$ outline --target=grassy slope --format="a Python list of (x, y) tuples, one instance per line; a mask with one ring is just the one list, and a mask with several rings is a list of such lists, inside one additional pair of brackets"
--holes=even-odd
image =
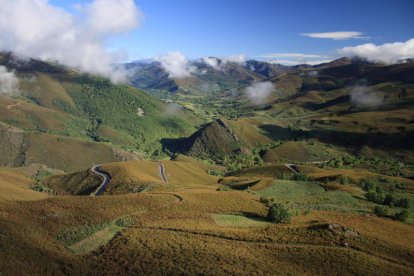
[[(304, 274), (325, 274), (335, 272), (339, 274), (385, 274), (405, 275), (413, 273), (412, 257), (414, 248), (410, 240), (414, 230), (413, 226), (374, 217), (330, 212), (313, 212), (295, 217), (290, 225), (256, 225), (252, 228), (239, 227), (238, 223), (221, 225), (223, 216), (219, 216), (219, 221), (213, 219), (212, 214), (227, 214), (242, 213), (260, 216), (265, 215), (266, 210), (253, 194), (235, 191), (221, 192), (210, 189), (189, 189), (175, 192), (184, 199), (178, 203), (170, 194), (144, 193), (129, 195), (93, 197), (58, 197), (35, 203), (10, 203), (1, 206), (1, 228), (8, 236), (0, 235), (0, 243), (5, 250), (0, 251), (1, 269), (5, 274), (19, 274), (24, 271), (35, 273), (49, 273), (58, 271), (71, 274), (104, 273), (141, 273), (148, 274), (180, 272), (187, 273), (221, 274), (225, 273)], [(114, 237), (110, 242), (87, 255), (79, 255), (65, 248), (65, 242), (57, 238), (70, 230), (76, 235), (83, 224), (101, 225), (126, 216), (136, 223)], [(352, 235), (328, 230), (327, 224), (338, 224), (357, 233)], [(89, 235), (83, 235), (87, 240), (96, 238), (96, 243), (104, 242), (107, 235)], [(344, 241), (350, 246), (344, 248)], [(4, 217), (4, 213), (14, 215)]]
[[(102, 165), (102, 169), (112, 177), (110, 182), (105, 190), (105, 194), (122, 194), (134, 192), (153, 191), (176, 190), (182, 188), (186, 189), (204, 186), (212, 186), (217, 184), (218, 178), (207, 173), (207, 170), (216, 168), (197, 161), (190, 162), (188, 161), (162, 161), (165, 167), (165, 173), (168, 179), (168, 183), (164, 182), (159, 173), (159, 162), (143, 160), (136, 161), (132, 161), (109, 163)], [(99, 178), (87, 171), (83, 171), (65, 175), (60, 175), (52, 177), (46, 180), (47, 186), (61, 194), (89, 194), (88, 192), (99, 183)]]
[(39, 200), (47, 198), (48, 196), (47, 194), (35, 191), (30, 189), (29, 186), (33, 184), (33, 180), (23, 175), (15, 170), (7, 168), (0, 168), (0, 202), (13, 201), (18, 201)]

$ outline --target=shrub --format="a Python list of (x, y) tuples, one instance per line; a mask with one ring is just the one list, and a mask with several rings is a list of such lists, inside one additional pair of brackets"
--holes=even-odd
[(310, 179), (307, 175), (299, 173), (298, 174), (294, 174), (292, 178), (292, 180), (297, 181), (309, 181)]
[(267, 218), (270, 221), (274, 223), (286, 223), (290, 222), (292, 216), (290, 211), (284, 205), (276, 203), (270, 206), (268, 211)]
[(373, 211), (375, 215), (382, 217), (386, 217), (388, 216), (388, 212), (387, 208), (380, 206), (376, 206)]
[(217, 187), (217, 191), (228, 191), (232, 190), (232, 188), (226, 185), (222, 186), (221, 185), (218, 189)]
[(270, 200), (268, 198), (264, 197), (260, 197), (260, 202), (264, 204), (270, 203), (269, 202)]
[(383, 204), (385, 196), (380, 192), (381, 193), (375, 192), (369, 192), (365, 195), (367, 199), (367, 200), (378, 204)]
[(399, 212), (394, 215), (394, 219), (403, 222), (407, 221), (408, 217), (408, 211), (406, 210), (402, 210), (404, 211)]
[(402, 198), (400, 199), (396, 202), (394, 204), (395, 206), (407, 209), (410, 208), (411, 204), (411, 201), (409, 199), (405, 198)]
[(395, 199), (393, 195), (391, 194), (387, 194), (384, 199), (383, 204), (391, 206), (394, 205)]
[(366, 191), (368, 192), (375, 189), (377, 186), (376, 180), (371, 178), (362, 178), (360, 182), (360, 186)]
[(341, 175), (339, 179), (340, 184), (341, 184), (345, 185), (350, 183), (350, 179), (348, 177)]

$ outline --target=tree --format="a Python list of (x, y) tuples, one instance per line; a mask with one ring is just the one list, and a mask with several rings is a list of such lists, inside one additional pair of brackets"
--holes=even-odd
[(406, 209), (410, 208), (411, 204), (410, 200), (407, 198), (402, 198), (400, 199), (399, 199), (397, 203), (395, 205), (399, 207), (405, 208)]
[(375, 214), (378, 216), (382, 217), (386, 217), (388, 216), (388, 212), (386, 208), (381, 206), (376, 206), (373, 211), (374, 211), (374, 215)]
[(268, 211), (267, 218), (268, 220), (274, 223), (286, 223), (290, 222), (292, 216), (288, 209), (284, 205), (276, 203), (270, 206)]
[(407, 220), (409, 215), (407, 210), (404, 210), (400, 212), (395, 214), (394, 217), (394, 219), (398, 220), (402, 222), (408, 221)]

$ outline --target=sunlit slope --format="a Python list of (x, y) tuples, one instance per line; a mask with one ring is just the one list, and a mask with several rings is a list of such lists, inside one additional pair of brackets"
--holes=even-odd
[(0, 164), (3, 166), (17, 167), (37, 163), (44, 164), (51, 168), (58, 169), (68, 172), (88, 168), (100, 162), (110, 162), (128, 159), (138, 158), (125, 151), (119, 150), (110, 145), (101, 143), (74, 138), (43, 133), (41, 132), (26, 132), (22, 130), (8, 125), (0, 124), (0, 148), (3, 152), (0, 156)]
[[(262, 220), (267, 210), (254, 194), (237, 191), (217, 191), (205, 188), (182, 190), (175, 193), (183, 199), (179, 202), (171, 193), (150, 192), (122, 195), (95, 197), (57, 197), (41, 202), (10, 203), (0, 206), (2, 217), (0, 224), (4, 235), (0, 235), (0, 243), (4, 249), (0, 253), (3, 273), (16, 275), (28, 271), (35, 273), (64, 273), (77, 274), (134, 273), (155, 274), (180, 272), (184, 274), (200, 273), (209, 274), (235, 273), (290, 274), (328, 274), (334, 271), (340, 274), (409, 275), (413, 273), (412, 257), (414, 250), (412, 242), (413, 226), (369, 215), (345, 213), (313, 211), (307, 214), (299, 213), (290, 224), (269, 224)], [(108, 241), (108, 232), (111, 231), (120, 231)], [(122, 222), (117, 230), (112, 227), (115, 221)], [(92, 243), (104, 245), (96, 250)]]
[(49, 196), (45, 193), (37, 192), (29, 188), (30, 186), (34, 184), (34, 181), (15, 170), (7, 168), (0, 167), (0, 202), (11, 201), (16, 201), (39, 200), (47, 198)]
[(1, 54), (0, 65), (6, 66), (10, 70), (14, 70), (20, 82), (19, 91), (15, 93), (13, 97), (0, 95), (0, 120), (14, 126), (27, 130), (81, 138), (99, 142), (109, 142), (119, 147), (143, 151), (151, 154), (160, 149), (159, 140), (163, 138), (184, 136), (193, 132), (200, 121), (187, 111), (178, 108), (174, 109), (167, 104), (139, 90), (127, 85), (115, 84), (104, 78), (79, 73), (68, 68), (54, 64), (35, 60), (17, 62), (8, 54)]
[[(159, 161), (141, 160), (110, 163), (101, 165), (101, 169), (111, 177), (109, 184), (105, 188), (104, 194), (119, 194), (143, 192), (153, 191), (176, 190), (207, 186), (217, 188), (218, 177), (208, 174), (209, 170), (215, 169), (216, 166), (207, 165), (198, 161), (171, 161), (167, 160)], [(89, 171), (81, 171), (66, 175), (60, 175), (49, 178), (45, 182), (49, 188), (54, 189), (60, 194), (70, 194), (79, 195), (90, 194), (95, 186), (96, 189), (101, 179)], [(161, 172), (161, 163), (164, 167), (164, 174), (167, 178), (167, 182), (162, 179)]]

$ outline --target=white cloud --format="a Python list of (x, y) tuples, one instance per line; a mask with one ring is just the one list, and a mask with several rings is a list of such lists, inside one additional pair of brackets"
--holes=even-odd
[(334, 59), (329, 56), (316, 54), (293, 53), (270, 53), (262, 55), (258, 56), (259, 57), (270, 63), (286, 65), (290, 66), (302, 64), (315, 65), (332, 61)]
[(246, 60), (246, 56), (243, 54), (239, 54), (241, 55), (235, 55), (224, 57), (223, 60), (225, 63), (228, 62), (232, 62), (237, 63), (244, 64)]
[(358, 107), (372, 107), (380, 105), (383, 103), (383, 99), (384, 97), (383, 93), (377, 92), (371, 90), (367, 87), (363, 86), (359, 86), (354, 88), (353, 88), (350, 94), (351, 97), (350, 100), (352, 104)]
[(246, 88), (246, 93), (250, 100), (255, 104), (261, 104), (266, 103), (267, 100), (271, 93), (274, 89), (274, 84), (268, 81), (266, 82), (258, 82), (254, 83)]
[(298, 59), (313, 58), (326, 58), (327, 56), (312, 54), (293, 53), (269, 53), (271, 54), (267, 54), (259, 56), (259, 57), (266, 58), (280, 58), (278, 57), (287, 58), (294, 58)]
[(352, 39), (357, 38), (361, 39), (362, 38), (368, 38), (360, 36), (363, 34), (361, 32), (349, 31), (339, 31), (337, 32), (332, 32), (312, 33), (305, 33), (300, 35), (305, 36), (313, 38), (320, 38), (337, 40)]
[(8, 71), (6, 67), (4, 66), (0, 66), (0, 94), (12, 95), (17, 93), (18, 91), (19, 85), (19, 81), (14, 72), (12, 71)]
[(143, 16), (143, 14), (135, 4), (133, 0), (96, 0), (80, 9), (85, 12), (87, 16), (89, 24), (97, 31), (103, 33), (111, 33), (115, 34), (129, 31), (131, 29), (138, 27)]
[(295, 60), (277, 59), (273, 59), (275, 60), (271, 60), (267, 61), (267, 62), (275, 64), (279, 64), (291, 66), (303, 64), (312, 65), (317, 65), (319, 64), (331, 62), (333, 59), (315, 60)]
[(239, 54), (241, 55), (236, 55), (224, 57), (220, 59), (213, 57), (203, 57), (202, 59), (204, 63), (210, 66), (216, 70), (222, 71), (225, 69), (225, 65), (228, 63), (232, 63), (245, 64), (246, 60), (246, 56), (243, 54)]
[(105, 41), (109, 36), (119, 33), (124, 33), (138, 25), (141, 18), (141, 13), (133, 0), (95, 0), (90, 3), (81, 7), (81, 15), (86, 18), (79, 18), (62, 9), (49, 4), (47, 0), (0, 0), (0, 50), (12, 51), (17, 55), (48, 60), (54, 60), (66, 65), (74, 67), (84, 71), (109, 77), (114, 81), (122, 81), (125, 76), (124, 72), (113, 68), (112, 64), (120, 61), (124, 56), (121, 52), (117, 53), (110, 53), (106, 48)]
[(182, 109), (183, 111), (183, 106), (178, 104), (179, 103), (170, 103), (166, 106), (165, 113), (167, 115), (177, 115)]
[(220, 64), (218, 59), (214, 57), (204, 57), (201, 59), (205, 62), (204, 63), (212, 67), (216, 70), (222, 70), (221, 64)]
[(172, 78), (182, 78), (191, 76), (192, 73), (196, 73), (196, 67), (192, 66), (186, 56), (185, 56), (181, 53), (177, 51), (175, 52), (171, 52), (156, 58), (154, 59), (160, 62), (162, 67), (169, 73), (169, 77)]
[(401, 59), (412, 58), (414, 57), (414, 38), (413, 38), (405, 42), (386, 43), (381, 45), (376, 45), (371, 43), (365, 44), (360, 45), (352, 47), (346, 47), (339, 50), (338, 52), (340, 55), (351, 56), (358, 56), (373, 61), (380, 61), (388, 63), (394, 63)]

